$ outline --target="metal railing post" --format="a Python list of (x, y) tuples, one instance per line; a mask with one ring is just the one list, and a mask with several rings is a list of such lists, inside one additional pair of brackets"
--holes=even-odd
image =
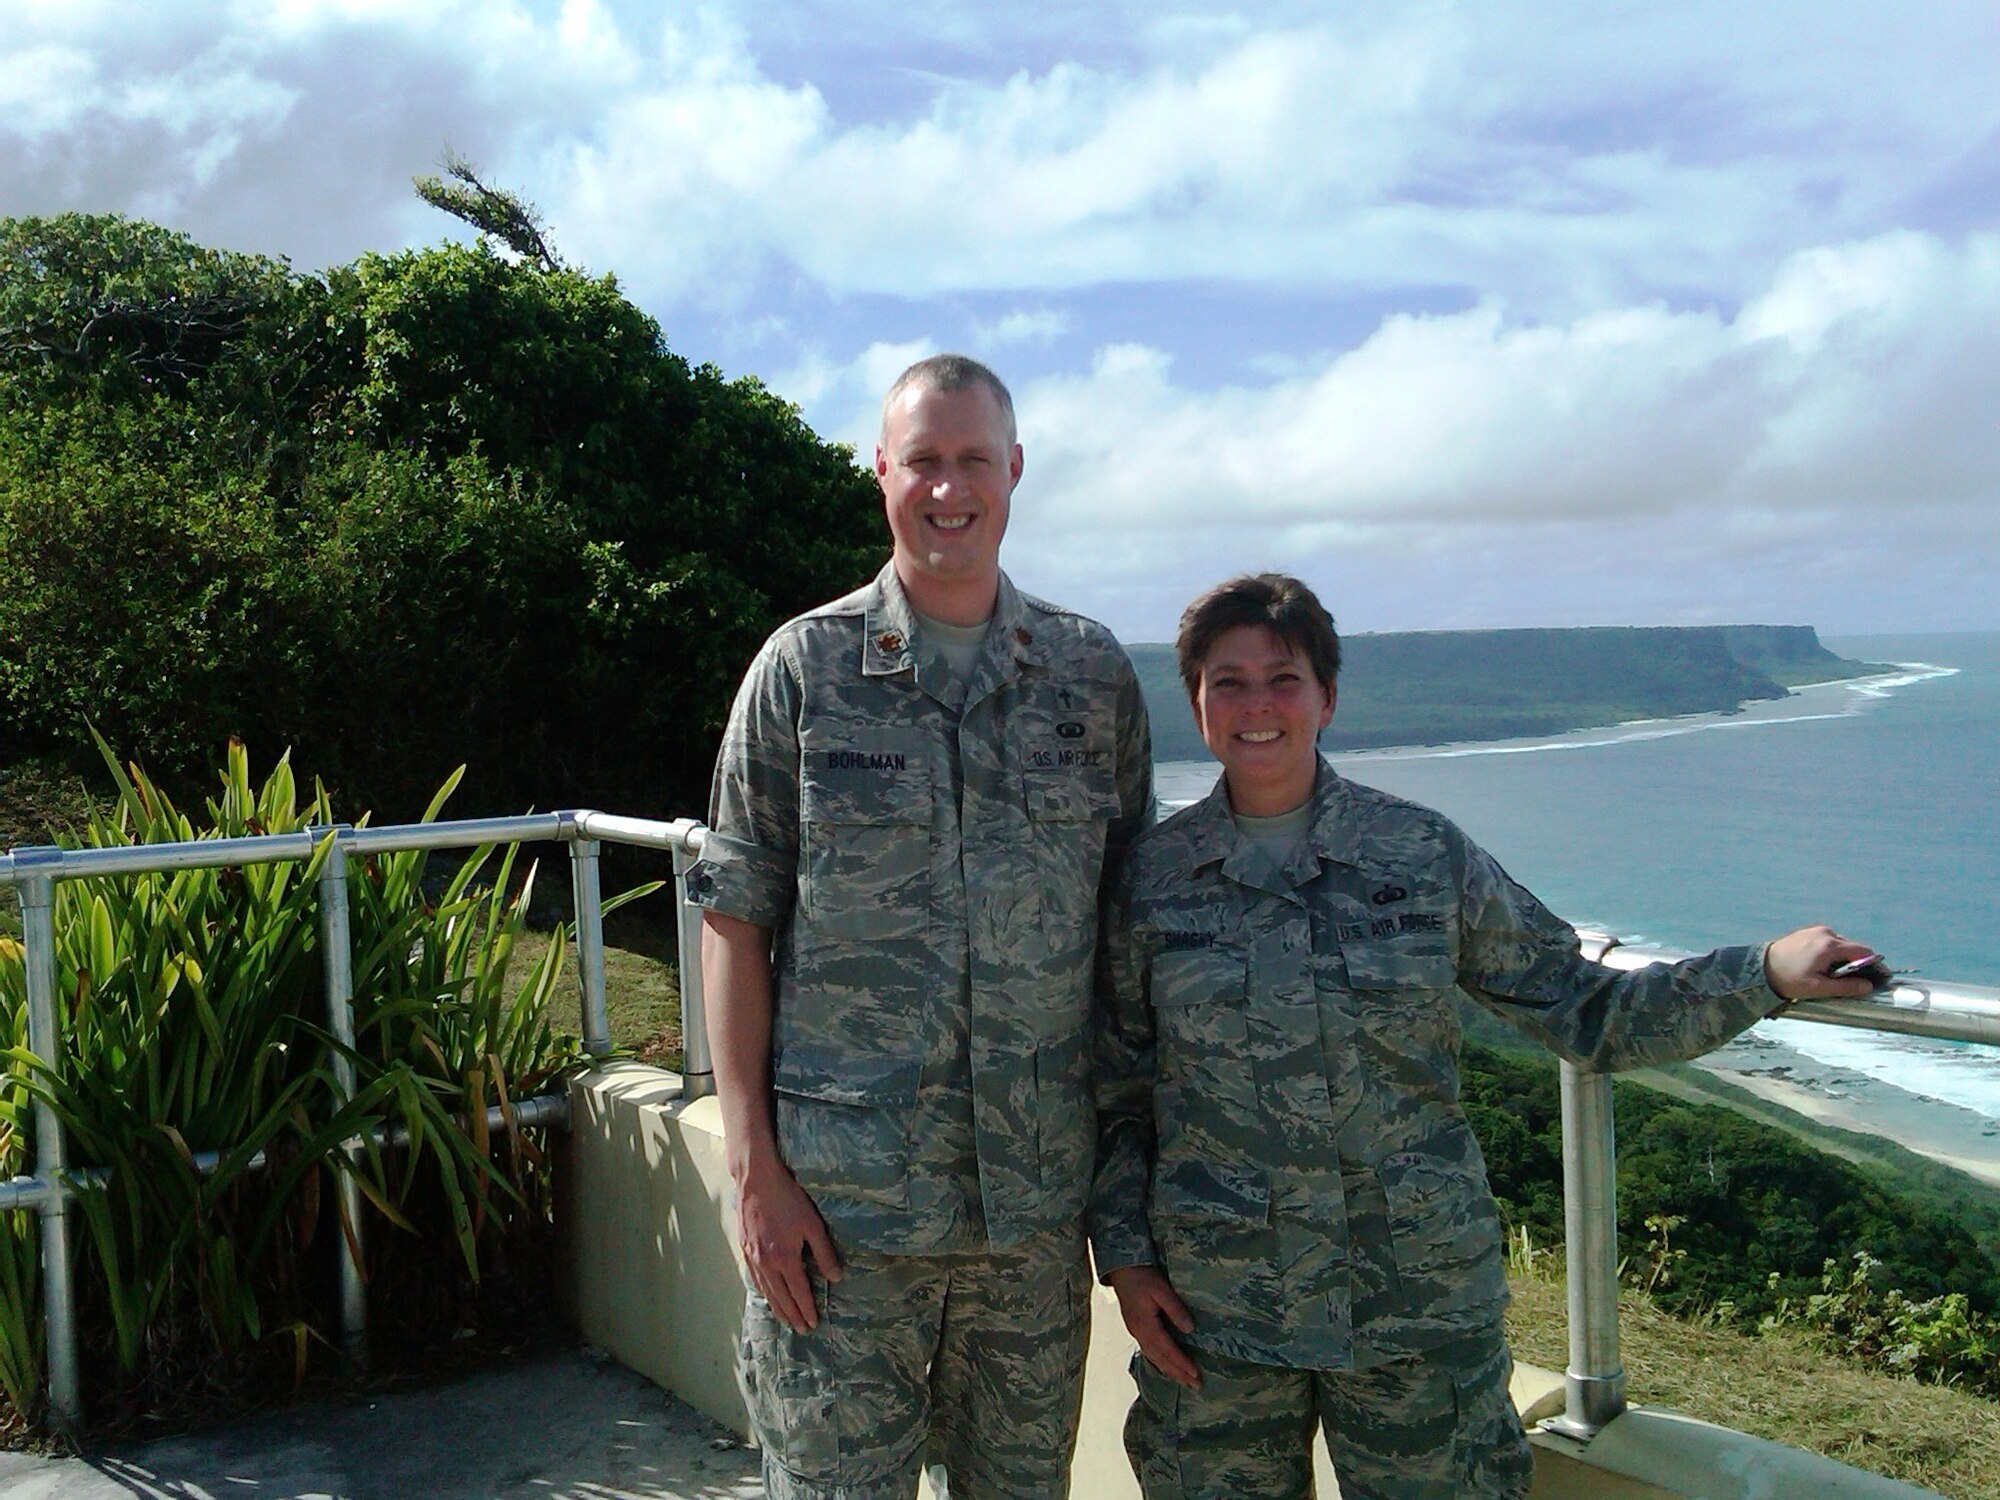
[(685, 1098), (702, 1098), (714, 1092), (713, 1068), (706, 1025), (706, 1011), (702, 980), (701, 955), (702, 920), (700, 910), (688, 902), (686, 876), (699, 856), (683, 842), (675, 843), (672, 853), (676, 909), (683, 1048), (683, 1086)]
[(577, 970), (581, 1001), (584, 1049), (599, 1058), (611, 1050), (606, 997), (600, 868), (601, 843), (591, 838), (577, 838), (570, 843), (575, 920)]
[[(313, 829), (315, 836), (332, 840), (318, 878), (324, 982), (330, 1031), (340, 1046), (332, 1059), (338, 1107), (344, 1107), (355, 1093), (356, 1074), (350, 1053), (354, 1047), (352, 947), (349, 914), (347, 828)], [(367, 1364), (367, 1309), (363, 1255), (362, 1197), (355, 1175), (362, 1143), (356, 1138), (343, 1144), (348, 1169), (339, 1176), (338, 1192), (342, 1230), (340, 1248), (342, 1354), (357, 1367)]]
[[(81, 1416), (74, 1300), (70, 1252), (71, 1192), (67, 1177), (66, 1141), (59, 1117), (45, 1101), (37, 1097), (34, 1108), (38, 1176), (49, 1188), (39, 1206), (49, 1412), (57, 1428), (73, 1428)], [(56, 954), (53, 916), (54, 884), (52, 876), (31, 874), (19, 882), (30, 1048), (53, 1072), (62, 1068), (56, 1006)], [(30, 867), (35, 851), (17, 852), (16, 868)]]
[(1607, 1074), (1587, 1072), (1564, 1060), (1560, 1068), (1566, 1240), (1566, 1273), (1569, 1331), (1569, 1363), (1565, 1379), (1565, 1413), (1543, 1424), (1561, 1434), (1586, 1441), (1625, 1409), (1625, 1379), (1619, 1357), (1615, 1131), (1611, 1077)]

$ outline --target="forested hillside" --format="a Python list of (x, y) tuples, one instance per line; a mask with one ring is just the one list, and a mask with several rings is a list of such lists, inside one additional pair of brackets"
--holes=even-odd
[[(1322, 743), (1332, 750), (1526, 737), (1647, 718), (1734, 710), (1746, 701), (1783, 698), (1790, 686), (1862, 674), (1871, 664), (1851, 662), (1824, 649), (1811, 626), (1736, 626), (1728, 627), (1614, 627), (1366, 634), (1344, 638), (1337, 711)], [(1152, 713), (1156, 759), (1205, 759), (1169, 644), (1138, 644), (1129, 648)]]
[[(1653, 1292), (1661, 1304), (1685, 1313), (1730, 1305), (1735, 1319), (1752, 1326), (1784, 1298), (1801, 1299), (1818, 1290), (1826, 1261), (1846, 1262), (1859, 1250), (1881, 1262), (1881, 1282), (1920, 1299), (1958, 1291), (1981, 1314), (2000, 1312), (2000, 1268), (1947, 1197), (1897, 1186), (1720, 1105), (1689, 1104), (1635, 1083), (1616, 1083), (1620, 1244), (1629, 1259), (1685, 1251)], [(1544, 1053), (1500, 1051), (1473, 1042), (1465, 1047), (1463, 1099), (1482, 1144), (1496, 1195), (1511, 1226), (1527, 1228), (1535, 1244), (1560, 1245), (1563, 1237), (1560, 1101), (1556, 1063)]]

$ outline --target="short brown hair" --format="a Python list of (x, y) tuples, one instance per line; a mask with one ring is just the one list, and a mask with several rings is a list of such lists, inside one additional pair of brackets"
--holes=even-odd
[(944, 392), (968, 388), (984, 388), (993, 396), (1003, 416), (1009, 444), (1017, 440), (1016, 421), (1012, 397), (1007, 387), (988, 366), (963, 354), (943, 353), (917, 361), (902, 372), (884, 397), (882, 412), (885, 431), (890, 409), (905, 390), (915, 385), (930, 391)]
[(1198, 596), (1182, 613), (1176, 644), (1179, 671), (1191, 702), (1196, 698), (1202, 666), (1220, 635), (1244, 625), (1268, 629), (1293, 651), (1304, 657), (1325, 689), (1335, 687), (1340, 664), (1340, 645), (1333, 619), (1309, 587), (1296, 578), (1274, 572), (1235, 576)]

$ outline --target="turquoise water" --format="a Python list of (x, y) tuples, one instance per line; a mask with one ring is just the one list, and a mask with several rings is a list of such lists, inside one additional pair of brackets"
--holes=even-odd
[[(1548, 904), (1575, 922), (1641, 940), (1694, 949), (1767, 938), (1812, 921), (1825, 921), (1886, 954), (1894, 966), (1939, 979), (2000, 986), (2000, 634), (1829, 639), (1830, 649), (1861, 660), (1907, 664), (1906, 669), (1866, 683), (1817, 687), (1741, 714), (1656, 722), (1538, 740), (1336, 756), (1343, 774), (1446, 811)], [(2000, 1119), (2000, 1057), (1991, 1050), (1883, 1038), (1794, 1023), (1780, 1027), (1786, 1044)], [(1162, 764), (1158, 791), (1168, 801), (1200, 795), (1215, 779), (1212, 763)]]

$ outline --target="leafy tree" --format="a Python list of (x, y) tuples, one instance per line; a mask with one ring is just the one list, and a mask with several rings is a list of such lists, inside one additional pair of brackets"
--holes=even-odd
[(460, 219), (505, 244), (521, 258), (542, 271), (552, 272), (563, 268), (550, 243), (544, 218), (538, 209), (511, 192), (491, 186), (481, 180), (467, 157), (448, 149), (441, 163), (450, 182), (436, 175), (415, 179), (414, 186), (420, 198), (431, 206)]
[(793, 408), (757, 383), (688, 364), (610, 279), (460, 244), (362, 259), (311, 278), (272, 260), (208, 250), (173, 232), (111, 215), (0, 221), (0, 746), (0, 758), (53, 750), (87, 769), (86, 719), (182, 787), (232, 734), (258, 745), (293, 745), (355, 804), (409, 817), (456, 763), (472, 767), (459, 805), (469, 812), (581, 803), (635, 810), (697, 810), (735, 678), (772, 624), (865, 578), (882, 556), (878, 500), (848, 451), (818, 441)]
[(296, 284), (285, 262), (201, 247), (183, 234), (119, 216), (62, 215), (55, 218), (0, 221), (0, 366), (16, 379), (41, 374), (47, 392), (78, 383), (111, 383), (127, 392), (148, 387), (183, 393), (191, 382), (213, 368), (231, 346), (291, 298)]

